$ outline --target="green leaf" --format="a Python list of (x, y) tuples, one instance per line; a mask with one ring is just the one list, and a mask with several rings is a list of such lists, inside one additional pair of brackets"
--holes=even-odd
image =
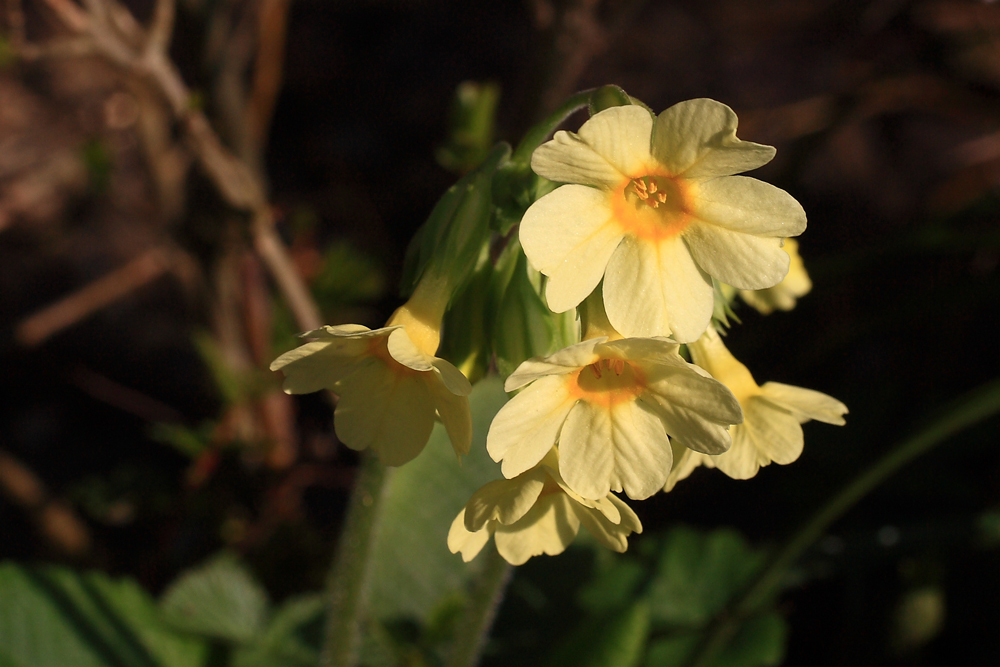
[(447, 533), (452, 522), (474, 492), (485, 483), (500, 477), (499, 466), (491, 460), (485, 450), (485, 437), (493, 417), (507, 400), (499, 377), (488, 377), (476, 384), (470, 397), (474, 434), (470, 454), (458, 464), (442, 424), (437, 424), (423, 453), (413, 461), (393, 471), (386, 492), (381, 527), (373, 548), (372, 571), (367, 595), (370, 615), (382, 622), (407, 617), (426, 624), (434, 608), (457, 591), (463, 591), (466, 584), (480, 570), (477, 560), (465, 565), (459, 555), (450, 553), (446, 544)]
[(164, 593), (160, 604), (166, 619), (175, 627), (199, 635), (236, 643), (248, 643), (255, 639), (263, 628), (268, 609), (267, 594), (233, 554), (222, 553), (200, 567), (183, 574)]
[(313, 667), (318, 664), (321, 645), (325, 606), (322, 596), (317, 594), (290, 599), (276, 611), (260, 639), (252, 645), (238, 648), (233, 655), (233, 667)]
[[(787, 634), (787, 623), (777, 612), (749, 619), (740, 626), (731, 640), (710, 663), (710, 667), (765, 667), (779, 664), (783, 661)], [(687, 667), (696, 657), (699, 649), (705, 640), (705, 632), (681, 631), (651, 643), (644, 667)]]
[(639, 664), (645, 651), (650, 625), (649, 605), (644, 601), (640, 601), (621, 611), (599, 616), (591, 616), (553, 652), (546, 664), (552, 667), (571, 665), (575, 667), (630, 667)]
[(469, 173), (448, 189), (435, 206), (428, 219), (411, 241), (405, 258), (400, 290), (403, 296), (410, 295), (423, 274), (429, 269), (441, 276), (446, 276), (455, 291), (462, 287), (476, 266), (480, 250), (490, 235), (490, 222), (493, 211), (491, 187), (493, 175), (497, 168), (510, 154), (510, 147), (505, 142), (495, 146), (485, 161), (474, 171)]
[(478, 382), (487, 372), (491, 357), (488, 322), (490, 318), (489, 288), (494, 272), (493, 264), (489, 259), (489, 244), (484, 244), (477, 267), (466, 285), (454, 295), (444, 318), (443, 329), (444, 334), (437, 355), (451, 362), (473, 383)]
[(648, 576), (646, 568), (633, 560), (622, 557), (616, 557), (611, 567), (599, 573), (581, 588), (577, 597), (581, 607), (592, 613), (599, 613), (622, 608), (633, 599), (635, 593)]
[(493, 82), (481, 83), (466, 81), (458, 85), (452, 107), (450, 117), (450, 134), (447, 144), (436, 150), (436, 157), (439, 163), (447, 169), (460, 173), (468, 172), (485, 159), (493, 142), (496, 110), (500, 92), (499, 85)]
[(723, 529), (704, 534), (685, 527), (679, 527), (670, 531), (666, 539), (655, 578), (650, 587), (650, 593), (654, 622), (693, 627), (704, 625), (729, 602), (733, 596), (741, 591), (761, 562), (761, 555), (751, 550), (743, 538), (733, 530)]
[(203, 641), (174, 632), (163, 621), (154, 600), (136, 583), (129, 579), (112, 579), (101, 573), (94, 572), (82, 574), (58, 567), (28, 568), (12, 563), (3, 563), (0, 570), (0, 667), (157, 667), (201, 667), (208, 655), (208, 646)]
[(524, 360), (538, 356), (545, 356), (578, 341), (579, 337), (575, 311), (571, 310), (566, 313), (553, 313), (541, 298), (539, 291), (540, 275), (530, 267), (520, 246), (516, 241), (512, 241), (498, 262), (497, 268), (495, 293), (503, 295), (496, 299), (499, 304), (493, 328), (493, 343), (499, 372), (503, 376), (509, 376)]

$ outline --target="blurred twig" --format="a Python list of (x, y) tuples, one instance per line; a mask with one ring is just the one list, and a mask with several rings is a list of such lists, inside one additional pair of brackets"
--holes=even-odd
[(74, 556), (81, 556), (89, 550), (91, 542), (90, 534), (86, 525), (69, 506), (60, 500), (51, 498), (46, 486), (31, 469), (5, 451), (0, 450), (0, 489), (12, 501), (30, 513), (39, 526), (40, 531), (48, 541), (65, 553)]
[(15, 339), (24, 347), (35, 347), (63, 329), (76, 323), (157, 278), (170, 268), (170, 259), (163, 248), (157, 247), (146, 251), (123, 266), (116, 269), (69, 295), (31, 315), (18, 324), (15, 330)]
[(300, 327), (304, 329), (317, 329), (321, 323), (318, 309), (274, 228), (274, 215), (267, 201), (264, 185), (259, 175), (243, 161), (235, 157), (221, 142), (203, 113), (192, 105), (191, 94), (167, 53), (173, 10), (173, 0), (158, 0), (154, 15), (155, 40), (143, 31), (130, 14), (113, 0), (87, 0), (87, 11), (67, 0), (43, 0), (71, 31), (90, 40), (96, 52), (131, 73), (150, 81), (162, 94), (185, 131), (190, 146), (202, 167), (215, 184), (224, 200), (233, 207), (252, 214), (251, 230), (255, 248), (284, 296)]

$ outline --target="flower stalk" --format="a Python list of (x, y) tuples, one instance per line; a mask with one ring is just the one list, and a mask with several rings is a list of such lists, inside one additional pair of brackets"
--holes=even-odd
[(358, 663), (361, 634), (360, 630), (364, 596), (372, 561), (370, 554), (379, 525), (383, 501), (390, 474), (374, 454), (364, 453), (362, 458), (334, 559), (327, 580), (326, 592), (327, 614), (320, 663), (321, 667), (352, 667)]

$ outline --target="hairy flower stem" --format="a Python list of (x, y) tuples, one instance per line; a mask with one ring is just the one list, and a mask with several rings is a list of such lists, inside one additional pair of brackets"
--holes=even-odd
[(710, 627), (706, 640), (688, 663), (691, 667), (707, 667), (712, 664), (734, 635), (743, 621), (761, 610), (776, 594), (787, 570), (831, 525), (866, 495), (902, 467), (962, 430), (1000, 413), (1000, 380), (994, 380), (960, 397), (934, 421), (916, 435), (900, 443), (846, 486), (802, 526), (773, 557), (738, 601), (717, 617)]
[(484, 558), (483, 567), (475, 583), (456, 629), (454, 642), (445, 667), (475, 667), (478, 663), (490, 629), (514, 569), (499, 554), (496, 549), (487, 549)]
[(336, 553), (328, 576), (326, 589), (327, 611), (324, 639), (320, 662), (321, 667), (352, 667), (358, 663), (360, 643), (360, 629), (363, 593), (367, 585), (371, 562), (370, 553), (381, 517), (382, 502), (390, 474), (374, 454), (364, 453), (356, 479)]

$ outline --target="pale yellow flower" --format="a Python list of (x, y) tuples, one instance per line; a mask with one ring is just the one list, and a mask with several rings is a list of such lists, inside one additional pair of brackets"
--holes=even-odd
[(741, 289), (763, 289), (779, 283), (788, 270), (789, 256), (781, 250), (781, 239), (804, 232), (807, 217), (799, 204), (789, 194), (764, 182), (734, 174), (760, 167), (773, 159), (774, 148), (736, 139), (737, 115), (724, 104), (699, 98), (672, 106), (654, 119), (642, 106), (613, 107), (596, 114), (575, 133), (561, 131), (532, 154), (532, 169), (541, 176), (567, 184), (540, 198), (526, 211), (520, 226), (520, 240), (531, 264), (548, 277), (545, 294), (550, 308), (558, 313), (577, 306), (604, 278), (604, 301), (611, 324), (626, 337), (671, 336), (680, 342), (695, 341), (707, 326), (713, 313), (713, 278)]
[(783, 465), (797, 460), (803, 449), (804, 438), (801, 424), (813, 420), (843, 426), (847, 407), (836, 399), (816, 391), (774, 382), (758, 386), (748, 369), (731, 354), (714, 328), (709, 328), (699, 340), (689, 346), (693, 361), (729, 388), (739, 401), (744, 413), (744, 423), (731, 427), (732, 447), (723, 454), (711, 456), (684, 453), (683, 460), (678, 461), (666, 484), (667, 491), (678, 481), (686, 477), (699, 465), (717, 468), (734, 479), (747, 479), (755, 476), (760, 468), (772, 462)]
[(334, 419), (335, 434), (349, 447), (358, 451), (371, 447), (385, 465), (397, 466), (416, 458), (428, 440), (436, 417), (442, 420), (457, 455), (468, 454), (471, 442), (471, 418), (468, 401), (471, 386), (465, 376), (450, 363), (418, 349), (404, 326), (399, 324), (371, 330), (362, 325), (323, 326), (324, 328), (302, 334), (306, 338), (316, 339), (282, 355), (271, 364), (271, 371), (282, 370), (286, 376), (283, 387), (286, 393), (303, 394), (328, 389), (339, 396)]
[(539, 554), (558, 555), (574, 540), (582, 524), (601, 544), (619, 553), (627, 550), (627, 538), (632, 532), (642, 533), (640, 520), (625, 503), (612, 494), (597, 500), (587, 500), (574, 493), (561, 478), (558, 471), (558, 452), (553, 448), (540, 464), (514, 478), (490, 482), (477, 491), (453, 522), (448, 535), (448, 546), (452, 553), (461, 553), (464, 561), (468, 562), (477, 555), (493, 534), (499, 554), (512, 565), (519, 565)]
[(782, 281), (773, 287), (761, 290), (740, 290), (739, 294), (746, 303), (764, 315), (769, 314), (775, 310), (789, 311), (795, 307), (797, 299), (807, 294), (812, 289), (812, 283), (798, 251), (798, 242), (794, 239), (786, 239), (783, 248), (790, 257), (790, 263), (788, 273)]
[(739, 406), (732, 393), (720, 383), (703, 375), (679, 356), (677, 343), (664, 338), (610, 340), (602, 337), (583, 341), (543, 359), (533, 359), (523, 362), (504, 384), (507, 392), (526, 387), (500, 410), (492, 422), (487, 439), (487, 450), (495, 461), (502, 461), (503, 476), (511, 479), (536, 466), (558, 441), (560, 453), (559, 470), (571, 490), (587, 499), (605, 498), (611, 490), (625, 492), (631, 499), (644, 499), (663, 487), (672, 463), (670, 437), (699, 452), (718, 454), (730, 448), (728, 425), (743, 421)]

